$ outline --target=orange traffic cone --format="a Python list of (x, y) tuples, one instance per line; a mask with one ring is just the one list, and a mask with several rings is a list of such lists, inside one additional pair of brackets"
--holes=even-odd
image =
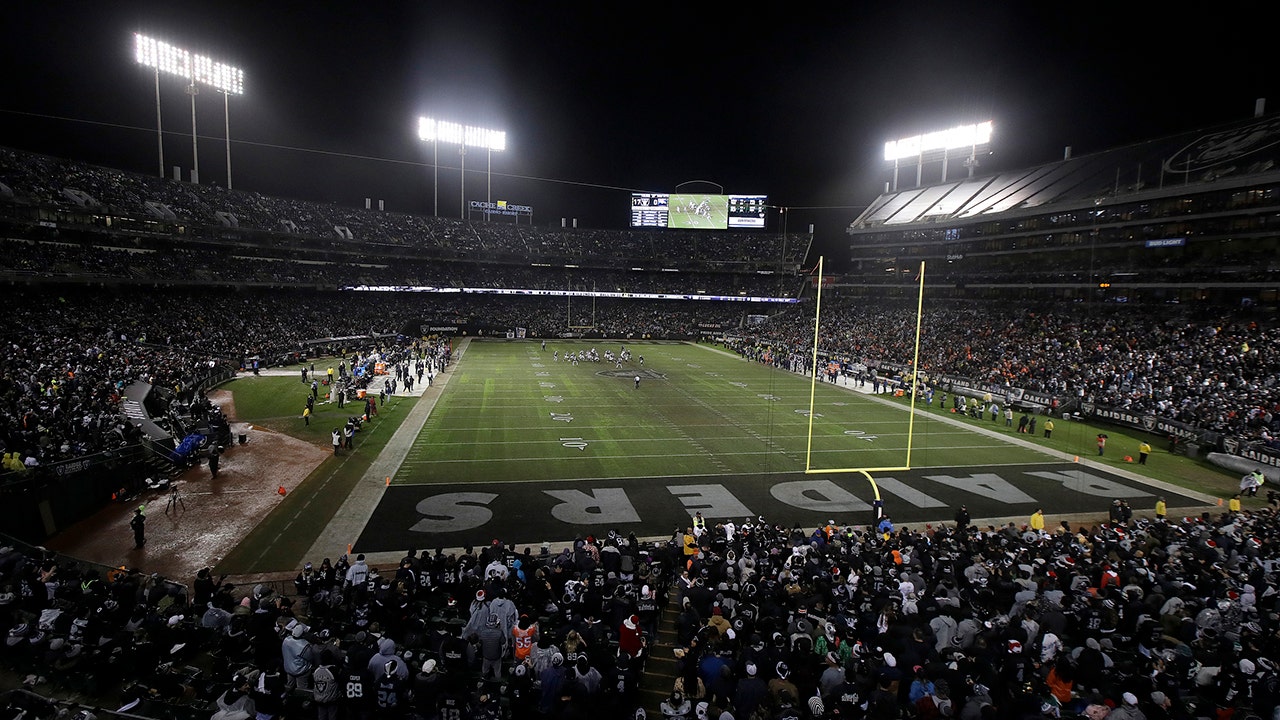
[(1079, 456), (1077, 455), (1078, 456), (1074, 456), (1073, 462), (1078, 463), (1079, 461)]
[(279, 486), (278, 491), (277, 491), (279, 495), (283, 497), (287, 494), (287, 492), (284, 486)]
[(1217, 502), (1217, 506), (1221, 507), (1224, 503), (1222, 498), (1218, 498)]
[(386, 486), (389, 487), (391, 478), (388, 475), (386, 478)]

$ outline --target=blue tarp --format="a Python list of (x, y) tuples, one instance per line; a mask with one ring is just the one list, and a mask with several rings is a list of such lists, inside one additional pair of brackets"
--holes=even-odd
[(199, 449), (205, 439), (204, 435), (198, 433), (194, 433), (185, 437), (173, 451), (174, 455), (177, 460), (184, 460), (188, 458)]

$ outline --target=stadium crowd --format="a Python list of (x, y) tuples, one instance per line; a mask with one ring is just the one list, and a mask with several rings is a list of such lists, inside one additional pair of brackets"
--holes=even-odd
[(344, 329), (353, 335), (384, 326), (383, 306), (371, 301), (357, 311), (312, 305), (297, 298), (246, 298), (201, 296), (187, 293), (110, 295), (64, 292), (15, 292), (10, 297), (10, 312), (0, 336), (6, 350), (0, 363), (0, 446), (6, 456), (17, 458), (26, 469), (136, 443), (142, 435), (122, 414), (123, 391), (136, 380), (171, 391), (179, 403), (195, 403), (197, 383), (219, 366), (249, 367), (249, 358), (270, 353), (277, 356), (302, 349), (302, 342), (328, 329)]
[[(288, 592), (232, 586), (205, 568), (187, 586), (126, 569), (103, 574), (49, 554), (0, 549), (0, 628), (4, 664), (31, 688), (105, 695), (122, 688), (121, 710), (148, 717), (273, 718), (548, 718), (639, 717), (640, 685), (655, 682), (645, 671), (669, 599), (678, 612), (674, 625), (677, 680), (661, 688), (663, 717), (674, 719), (991, 718), (1273, 718), (1280, 700), (1280, 603), (1273, 563), (1280, 555), (1280, 516), (1267, 507), (1213, 517), (1155, 519), (1118, 517), (1090, 528), (974, 527), (961, 507), (953, 523), (896, 528), (886, 515), (875, 528), (836, 523), (810, 529), (747, 518), (740, 523), (697, 517), (665, 542), (645, 543), (611, 529), (560, 548), (517, 549), (497, 540), (482, 548), (407, 554), (393, 566), (371, 567), (362, 555), (304, 564)], [(55, 709), (34, 695), (14, 693), (4, 717), (53, 717)]]
[(19, 466), (31, 468), (136, 443), (141, 435), (122, 415), (122, 391), (136, 380), (165, 389), (182, 403), (194, 402), (198, 381), (218, 368), (268, 367), (318, 354), (331, 354), (394, 343), (399, 332), (424, 320), (439, 324), (506, 330), (522, 327), (532, 336), (553, 337), (566, 331), (566, 325), (592, 326), (616, 338), (696, 336), (700, 327), (733, 328), (742, 320), (741, 303), (678, 303), (671, 301), (566, 301), (562, 299), (378, 293), (327, 293), (300, 291), (248, 291), (234, 294), (195, 290), (105, 293), (66, 287), (55, 290), (18, 290), (10, 295), (10, 315), (0, 334), (6, 352), (0, 358), (0, 450)]
[[(330, 288), (351, 284), (461, 286), (539, 290), (588, 288), (613, 291), (741, 295), (791, 295), (795, 283), (752, 271), (754, 265), (799, 263), (808, 243), (764, 233), (644, 232), (548, 229), (516, 224), (464, 221), (352, 209), (166, 180), (0, 148), (0, 193), (25, 239), (0, 241), (6, 268), (16, 277), (92, 281), (96, 278), (212, 286), (232, 284)], [(1148, 316), (1129, 308), (1114, 312), (1032, 311), (998, 305), (953, 303), (928, 313), (922, 369), (968, 377), (993, 387), (1013, 386), (1160, 417), (1270, 445), (1278, 446), (1276, 330), (1228, 317), (1204, 322)], [(280, 289), (273, 297), (288, 314), (264, 312), (258, 298), (170, 303), (163, 321), (109, 339), (59, 336), (58, 312), (6, 329), (15, 340), (54, 333), (49, 343), (5, 359), (3, 448), (40, 462), (29, 447), (40, 427), (62, 426), (39, 441), (41, 455), (67, 457), (111, 447), (126, 428), (110, 422), (113, 393), (139, 374), (179, 387), (206, 363), (298, 352), (297, 327), (309, 328), (315, 337), (356, 335), (376, 326), (391, 332), (424, 304), (414, 299), (342, 300), (329, 313)], [(524, 327), (530, 334), (549, 337), (586, 324), (618, 337), (684, 336), (742, 325), (743, 314), (712, 303), (693, 306), (604, 304), (587, 315), (587, 300), (558, 302), (431, 299), (431, 313), (462, 322), (483, 305), (488, 326)], [(907, 310), (836, 299), (824, 315), (823, 343), (830, 353), (864, 363), (910, 363), (913, 336)], [(776, 316), (753, 341), (777, 361), (807, 352), (801, 312)], [(78, 217), (91, 225), (115, 218), (86, 237), (66, 235), (57, 225)], [(541, 258), (590, 259), (603, 267), (576, 269), (529, 264)], [(136, 322), (133, 309), (114, 311), (108, 306), (112, 323)], [(657, 264), (642, 272), (621, 269), (637, 258)], [(118, 366), (101, 380), (93, 372), (104, 363)], [(129, 223), (147, 221), (145, 232), (122, 232)], [(90, 376), (62, 382), (80, 364)], [(166, 337), (140, 351), (136, 339)], [(44, 212), (57, 223), (32, 222)], [(99, 353), (75, 356), (103, 343)], [(83, 398), (88, 383), (97, 400)]]
[[(1093, 308), (1088, 312), (1061, 306), (1032, 309), (991, 304), (955, 304), (926, 310), (921, 321), (920, 366), (926, 374), (966, 376), (996, 390), (1011, 386), (1163, 418), (1280, 447), (1280, 336), (1275, 328), (1229, 314), (1201, 320), (1189, 318), (1179, 310), (1160, 318), (1131, 308)], [(829, 356), (850, 363), (911, 365), (915, 342), (915, 307), (838, 300), (824, 303), (820, 345)], [(809, 358), (813, 340), (798, 319), (813, 311), (801, 308), (771, 317), (750, 340), (738, 343), (739, 352), (760, 358), (767, 349), (772, 362), (783, 366), (796, 357)]]
[(105, 216), (114, 216), (117, 223), (141, 222), (146, 235), (168, 230), (174, 240), (206, 227), (216, 236), (234, 229), (342, 242), (342, 247), (375, 247), (380, 253), (410, 248), (432, 257), (473, 257), (571, 260), (593, 258), (661, 263), (667, 266), (800, 263), (810, 243), (808, 236), (785, 238), (775, 234), (731, 232), (635, 232), (620, 230), (559, 229), (503, 222), (475, 222), (354, 208), (266, 196), (259, 193), (223, 189), (217, 186), (183, 183), (0, 147), (0, 200), (14, 207), (40, 208), (71, 225), (80, 213), (88, 224), (102, 224)]
[[(421, 321), (490, 332), (524, 328), (529, 337), (556, 337), (578, 328), (621, 339), (729, 335), (731, 346), (745, 355), (786, 367), (807, 368), (811, 340), (803, 331), (807, 303), (756, 326), (744, 326), (745, 314), (762, 309), (749, 303), (565, 299), (561, 298), (293, 291), (248, 291), (232, 294), (193, 290), (167, 290), (143, 296), (126, 292), (99, 294), (65, 289), (18, 291), (1, 338), (9, 350), (0, 361), (0, 447), (26, 465), (43, 464), (121, 446), (137, 438), (120, 415), (120, 393), (131, 381), (140, 380), (181, 393), (216, 366), (249, 367), (254, 358), (267, 366), (296, 360), (308, 354), (340, 352), (342, 343), (314, 343), (315, 338), (392, 337)], [(1043, 311), (970, 304), (928, 310), (923, 323), (921, 367), (928, 373), (970, 377), (997, 391), (1010, 386), (1166, 418), (1280, 449), (1280, 357), (1275, 329), (1244, 319), (1155, 319), (1129, 312), (1068, 313), (1057, 307)], [(846, 364), (911, 364), (914, 339), (914, 308), (831, 301), (824, 310), (821, 347)]]
[(527, 264), (491, 264), (348, 252), (317, 252), (304, 255), (290, 248), (219, 248), (174, 246), (146, 249), (68, 243), (64, 241), (33, 241), (0, 239), (0, 272), (18, 279), (50, 279), (173, 284), (177, 277), (186, 285), (237, 285), (302, 286), (332, 289), (359, 285), (491, 288), (529, 290), (583, 290), (609, 292), (788, 297), (796, 297), (800, 289), (797, 278), (732, 272), (678, 272), (627, 270), (604, 268), (531, 267)]

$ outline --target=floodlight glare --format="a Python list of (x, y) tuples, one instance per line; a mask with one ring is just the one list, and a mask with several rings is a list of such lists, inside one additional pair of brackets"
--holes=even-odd
[(465, 159), (467, 148), (478, 148), (486, 151), (489, 159), (489, 201), (491, 204), (491, 172), (492, 152), (506, 150), (506, 132), (482, 128), (420, 116), (418, 122), (418, 133), (421, 141), (431, 142), (437, 156), (433, 161), (435, 176), (435, 213), (438, 217), (438, 145), (442, 142), (460, 146), (463, 191), (461, 195), (462, 216), (466, 217), (465, 204)]
[(141, 65), (155, 68), (161, 72), (174, 75), (209, 86), (221, 92), (240, 95), (244, 93), (244, 71), (224, 63), (219, 63), (205, 56), (197, 55), (135, 32), (135, 58)]
[(431, 118), (419, 117), (419, 139), (427, 142), (441, 142), (494, 151), (504, 151), (506, 146), (505, 132), (464, 125), (455, 122), (439, 121)]
[(927, 153), (948, 151), (963, 148), (973, 148), (986, 145), (990, 142), (993, 126), (991, 121), (978, 123), (886, 142), (884, 156), (886, 161), (917, 157)]
[(162, 73), (180, 77), (188, 81), (187, 93), (191, 96), (192, 120), (192, 149), (193, 155), (192, 182), (199, 183), (199, 162), (196, 127), (196, 97), (198, 93), (197, 83), (208, 86), (223, 94), (226, 137), (227, 175), (227, 189), (232, 188), (229, 116), (229, 94), (244, 94), (244, 71), (228, 64), (216, 62), (207, 56), (197, 55), (135, 32), (135, 59), (140, 64), (155, 70), (157, 125), (157, 137), (160, 176), (164, 177), (163, 133), (161, 127), (160, 102), (160, 77)]

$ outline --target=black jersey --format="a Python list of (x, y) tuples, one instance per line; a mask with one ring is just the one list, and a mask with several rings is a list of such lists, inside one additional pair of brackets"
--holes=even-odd
[(370, 689), (363, 673), (357, 672), (349, 672), (346, 676), (341, 694), (347, 705), (364, 707), (368, 704)]
[(384, 674), (375, 682), (375, 703), (380, 713), (399, 713), (408, 699), (404, 697), (403, 682), (394, 674), (388, 675)]

